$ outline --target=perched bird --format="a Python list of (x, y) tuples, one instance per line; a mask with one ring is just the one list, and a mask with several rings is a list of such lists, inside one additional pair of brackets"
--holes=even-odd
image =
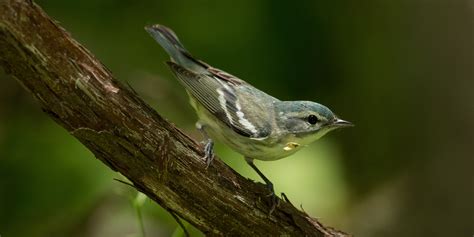
[[(265, 182), (273, 197), (273, 201), (277, 200), (272, 183), (253, 163), (254, 159), (267, 161), (276, 160), (289, 156), (308, 144), (318, 139), (330, 131), (338, 128), (352, 126), (351, 123), (338, 118), (332, 111), (325, 106), (314, 102), (306, 101), (282, 101), (256, 88), (244, 81), (195, 58), (186, 50), (172, 30), (159, 24), (145, 27), (148, 32), (164, 49), (169, 55), (171, 59), (167, 64), (186, 90), (190, 98), (191, 104), (196, 111), (199, 119), (196, 126), (203, 134), (206, 139), (205, 154), (207, 165), (211, 163), (213, 156), (213, 139), (220, 141), (244, 156), (247, 162), (259, 175)], [(272, 209), (276, 206), (274, 201)]]

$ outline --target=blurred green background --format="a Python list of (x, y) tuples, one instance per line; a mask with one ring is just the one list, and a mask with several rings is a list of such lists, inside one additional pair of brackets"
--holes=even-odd
[[(283, 100), (313, 100), (329, 106), (342, 118), (355, 123), (356, 127), (335, 132), (289, 158), (273, 162), (257, 162), (257, 166), (273, 181), (278, 192), (284, 191), (293, 202), (323, 222), (358, 236), (472, 236), (474, 232), (474, 161), (473, 156), (474, 134), (474, 4), (471, 0), (329, 1), (279, 1), (143, 0), (83, 0), (79, 1), (39, 0), (38, 4), (110, 68), (118, 78), (131, 84), (140, 95), (161, 114), (194, 137), (201, 138), (194, 128), (195, 117), (184, 91), (163, 63), (167, 58), (164, 52), (142, 28), (147, 24), (160, 23), (173, 28), (187, 48), (196, 56), (214, 66), (236, 75), (257, 87)], [(0, 236), (141, 236), (134, 202), (137, 192), (112, 179), (121, 177), (107, 168), (76, 140), (44, 114), (29, 94), (13, 78), (0, 74)], [(146, 236), (179, 236), (176, 222), (168, 213), (151, 201), (145, 201), (142, 208)], [(216, 153), (241, 174), (261, 182), (240, 156), (218, 144)], [(192, 229), (193, 235), (199, 235), (198, 230)]]

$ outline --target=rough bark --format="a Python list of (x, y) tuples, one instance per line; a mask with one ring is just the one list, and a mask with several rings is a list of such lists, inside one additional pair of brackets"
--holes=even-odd
[(111, 73), (86, 49), (79, 44), (38, 6), (30, 1), (20, 0), (0, 0), (0, 65), (30, 92), (38, 101), (44, 111), (88, 148), (100, 160), (112, 169), (119, 172), (128, 178), (138, 190), (142, 192), (161, 206), (183, 218), (208, 235), (273, 236), (277, 235), (300, 236), (346, 236), (346, 234), (324, 226), (315, 219), (298, 210), (289, 203), (282, 201), (279, 207), (269, 216), (269, 207), (264, 186), (241, 176), (216, 158), (210, 167), (206, 170), (202, 150), (198, 144), (165, 120), (143, 101), (131, 90), (115, 79)]

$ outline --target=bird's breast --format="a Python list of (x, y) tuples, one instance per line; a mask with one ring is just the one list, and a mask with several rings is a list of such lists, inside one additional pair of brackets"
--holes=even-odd
[(268, 161), (282, 159), (298, 151), (302, 147), (299, 143), (291, 141), (291, 137), (280, 138), (272, 136), (261, 138), (254, 138), (243, 136), (236, 132), (214, 116), (201, 105), (190, 95), (190, 102), (196, 111), (199, 118), (199, 123), (203, 125), (206, 132), (213, 140), (223, 143), (230, 147), (233, 150), (241, 154), (245, 157), (255, 159)]

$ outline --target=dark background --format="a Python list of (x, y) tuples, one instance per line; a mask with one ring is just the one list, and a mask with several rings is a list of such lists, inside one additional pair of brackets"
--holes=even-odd
[[(195, 117), (184, 91), (162, 61), (168, 60), (163, 50), (143, 30), (144, 25), (159, 23), (171, 27), (194, 55), (214, 66), (229, 72), (282, 100), (312, 100), (327, 105), (341, 117), (354, 123), (356, 127), (334, 132), (291, 157), (278, 161), (257, 163), (275, 184), (278, 192), (284, 191), (294, 203), (325, 223), (359, 236), (472, 236), (474, 232), (474, 160), (472, 155), (474, 134), (474, 3), (468, 0), (332, 1), (258, 1), (252, 0), (230, 1), (195, 0), (181, 1), (84, 0), (78, 1), (42, 0), (37, 3), (110, 68), (118, 78), (131, 84), (139, 94), (161, 114), (194, 137), (201, 138), (194, 128)], [(141, 236), (136, 206), (141, 206), (147, 236), (180, 236), (179, 228), (170, 215), (151, 201), (144, 200), (127, 186), (112, 180), (121, 177), (107, 168), (76, 140), (44, 114), (29, 94), (12, 78), (0, 73), (0, 236)], [(243, 175), (260, 181), (239, 155), (218, 144), (216, 152), (230, 165)], [(200, 233), (193, 229), (193, 235)]]

